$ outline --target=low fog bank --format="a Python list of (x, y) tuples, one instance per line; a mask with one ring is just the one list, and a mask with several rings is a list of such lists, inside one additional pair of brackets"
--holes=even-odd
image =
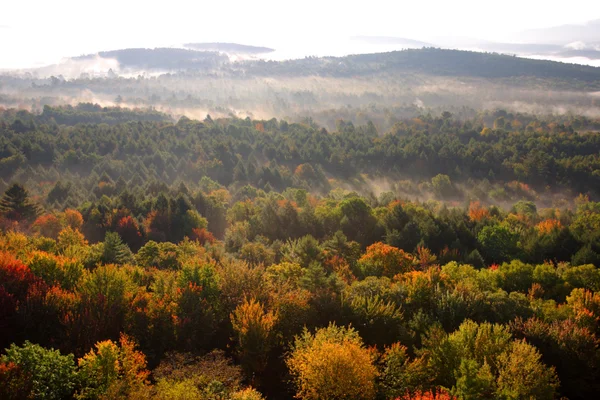
[(61, 70), (81, 75), (75, 79), (66, 78), (64, 74), (47, 78), (37, 78), (31, 75), (0, 76), (0, 107), (17, 108), (41, 113), (44, 105), (75, 105), (82, 102), (134, 108), (152, 107), (176, 117), (185, 116), (196, 119), (204, 119), (208, 113), (213, 117), (235, 116), (240, 118), (267, 119), (276, 118), (291, 121), (311, 120), (329, 130), (335, 129), (336, 120), (341, 119), (362, 125), (371, 119), (380, 133), (389, 130), (408, 108), (415, 116), (427, 109), (443, 108), (504, 109), (511, 111), (537, 114), (582, 115), (592, 118), (600, 117), (600, 97), (597, 92), (551, 89), (538, 80), (519, 79), (499, 80), (435, 77), (416, 74), (400, 74), (384, 73), (363, 77), (349, 78), (316, 76), (298, 77), (235, 77), (209, 73), (187, 73), (152, 75), (146, 72), (135, 77), (120, 76), (116, 73), (111, 77), (94, 77), (93, 72), (97, 62), (105, 66), (106, 60), (93, 60), (71, 62)]
[[(222, 53), (168, 48), (119, 50), (78, 57), (43, 69), (0, 75), (0, 106), (40, 112), (45, 105), (75, 105), (82, 102), (133, 108), (152, 108), (179, 117), (202, 119), (206, 116), (263, 119), (275, 118), (313, 123), (333, 131), (339, 118), (360, 125), (372, 121), (379, 134), (388, 131), (400, 118), (416, 116), (426, 110), (455, 110), (465, 107), (472, 109), (496, 109), (537, 114), (581, 115), (592, 118), (600, 117), (600, 69), (556, 63), (535, 61), (491, 54), (428, 49), (337, 58), (314, 58), (285, 62), (250, 61), (232, 62)], [(384, 45), (394, 44), (392, 38), (375, 38)], [(173, 68), (185, 68), (174, 73)]]

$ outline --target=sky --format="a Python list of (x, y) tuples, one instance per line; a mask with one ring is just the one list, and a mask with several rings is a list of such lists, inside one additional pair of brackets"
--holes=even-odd
[(397, 1), (389, 0), (351, 1), (304, 0), (295, 2), (276, 0), (223, 0), (214, 2), (171, 0), (167, 1), (107, 0), (92, 3), (79, 0), (28, 0), (12, 1), (8, 0), (1, 6), (0, 21), (0, 68), (15, 68), (39, 66), (57, 62), (62, 58), (118, 48), (176, 46), (188, 42), (232, 42), (277, 48), (290, 56), (338, 54), (352, 51), (339, 44), (354, 36), (394, 36), (426, 41), (450, 37), (473, 38), (503, 42), (523, 30), (569, 24), (578, 24), (600, 17), (600, 0), (571, 0), (553, 8), (547, 0), (504, 0), (500, 2), (486, 2), (479, 0), (443, 0)]

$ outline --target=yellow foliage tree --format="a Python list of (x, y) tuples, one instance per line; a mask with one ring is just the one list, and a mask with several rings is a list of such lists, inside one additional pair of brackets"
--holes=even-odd
[(235, 392), (231, 395), (231, 400), (263, 400), (264, 398), (259, 392), (254, 389), (250, 387), (239, 391)]
[(230, 316), (233, 328), (237, 336), (238, 350), (242, 366), (249, 375), (254, 377), (264, 371), (268, 360), (268, 353), (272, 346), (274, 338), (274, 332), (273, 328), (277, 320), (277, 316), (274, 313), (265, 311), (261, 303), (254, 299), (246, 299), (242, 304), (238, 305), (234, 311)]
[(377, 376), (377, 370), (373, 363), (373, 353), (364, 347), (362, 340), (354, 329), (341, 327), (332, 324), (325, 328), (318, 329), (313, 335), (307, 330), (300, 336), (296, 338), (292, 351), (286, 362), (295, 383), (297, 390), (296, 397), (300, 399), (312, 400), (321, 399), (373, 399), (375, 395), (375, 380)]
[(65, 228), (59, 233), (57, 241), (59, 248), (63, 250), (70, 247), (79, 246), (84, 246), (88, 244), (88, 243), (83, 234), (79, 231), (75, 230), (69, 226)]
[(135, 343), (126, 336), (122, 334), (119, 341), (119, 345), (110, 340), (98, 342), (93, 349), (78, 361), (81, 376), (85, 386), (77, 396), (80, 399), (91, 399), (105, 396), (109, 398), (130, 398), (136, 393), (144, 389), (147, 384), (147, 380), (149, 373), (146, 369), (146, 358), (142, 352), (135, 350)]

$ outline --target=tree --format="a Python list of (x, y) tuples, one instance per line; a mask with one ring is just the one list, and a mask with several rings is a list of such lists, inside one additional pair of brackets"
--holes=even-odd
[(455, 193), (455, 189), (451, 182), (449, 176), (444, 174), (439, 174), (431, 179), (432, 186), (435, 193), (439, 198), (447, 198), (453, 196)]
[(480, 324), (467, 320), (461, 324), (458, 330), (448, 335), (439, 328), (432, 328), (425, 342), (424, 350), (420, 352), (427, 357), (431, 371), (436, 375), (435, 381), (443, 387), (453, 387), (453, 392), (461, 398), (478, 399), (492, 398), (513, 399), (554, 399), (558, 385), (557, 377), (553, 367), (548, 367), (542, 363), (540, 354), (536, 348), (524, 341), (514, 340), (505, 325), (485, 323)]
[(84, 236), (80, 231), (72, 229), (69, 225), (58, 234), (57, 242), (59, 249), (64, 250), (71, 247), (85, 246), (88, 243)]
[(397, 398), (409, 398), (411, 399), (418, 398), (419, 391), (427, 389), (431, 386), (432, 377), (428, 368), (427, 363), (424, 357), (419, 357), (411, 361), (407, 353), (407, 348), (399, 343), (395, 343), (385, 350), (382, 357), (382, 369), (380, 379), (380, 390), (386, 399)]
[(518, 255), (518, 248), (517, 244), (518, 236), (509, 230), (505, 225), (496, 225), (485, 226), (476, 237), (482, 248), (484, 258), (489, 264), (496, 263), (500, 263), (511, 259)]
[(383, 232), (378, 229), (377, 219), (373, 216), (371, 207), (366, 203), (364, 199), (357, 197), (353, 197), (340, 202), (338, 207), (341, 212), (342, 216), (340, 223), (343, 233), (351, 240), (357, 241), (363, 245), (367, 245), (380, 238)]
[(296, 263), (304, 267), (308, 267), (312, 261), (320, 261), (322, 256), (322, 250), (317, 239), (310, 235), (307, 235), (303, 237), (295, 240), (289, 240), (283, 247), (281, 251), (285, 260), (292, 263)]
[(128, 215), (129, 216), (122, 217), (118, 222), (116, 227), (116, 231), (119, 235), (129, 247), (135, 251), (139, 249), (143, 243), (143, 239), (141, 234), (139, 230), (139, 226), (136, 221), (132, 216)]
[(50, 214), (46, 214), (37, 218), (33, 224), (33, 228), (42, 236), (49, 237), (47, 238), (57, 239), (59, 234), (62, 229), (62, 226), (58, 218), (54, 215)]
[(596, 377), (600, 374), (600, 340), (589, 329), (580, 326), (573, 320), (548, 322), (535, 318), (524, 321), (519, 319), (511, 324), (517, 335), (527, 339), (527, 342), (540, 349), (544, 362), (555, 367), (560, 380), (560, 394), (571, 399), (593, 398), (600, 390), (600, 383)]
[(434, 391), (433, 390), (425, 391), (419, 391), (411, 394), (407, 394), (395, 400), (457, 400), (457, 398), (451, 395), (447, 390), (443, 389), (438, 389)]
[(10, 348), (6, 349), (6, 354), (1, 357), (1, 365), (6, 365), (12, 363), (20, 369), (25, 375), (31, 386), (30, 398), (54, 400), (59, 400), (71, 397), (75, 391), (77, 381), (74, 358), (73, 354), (63, 355), (57, 350), (51, 349), (46, 349), (36, 344), (27, 341), (20, 347), (12, 344)]
[(55, 202), (61, 203), (65, 201), (68, 197), (72, 186), (71, 182), (64, 184), (60, 179), (50, 191), (47, 196), (47, 203), (50, 204), (57, 203)]
[(462, 359), (459, 368), (456, 372), (456, 385), (453, 392), (458, 398), (466, 400), (494, 399), (494, 393), (496, 384), (495, 379), (491, 371), (490, 366), (485, 362), (481, 367), (475, 360), (469, 359)]
[(548, 367), (543, 364), (541, 360), (541, 355), (535, 347), (527, 343), (524, 341), (515, 341), (511, 344), (510, 349), (499, 356), (498, 360), (499, 370), (497, 395), (509, 399), (537, 399), (542, 400), (546, 399), (550, 400), (555, 398), (557, 389), (559, 385), (554, 367)]
[(400, 249), (380, 242), (377, 242), (367, 247), (365, 254), (358, 260), (358, 268), (363, 276), (383, 276), (392, 277), (399, 273), (410, 271), (414, 262), (414, 257)]
[(276, 315), (270, 312), (266, 312), (261, 304), (253, 298), (245, 301), (237, 307), (230, 316), (233, 328), (236, 333), (241, 363), (246, 372), (253, 377), (262, 373), (266, 367), (269, 351), (273, 345), (274, 335), (273, 329), (277, 320)]
[(231, 400), (262, 400), (264, 399), (262, 395), (257, 391), (251, 387), (232, 393), (231, 398)]
[(30, 201), (28, 192), (23, 186), (17, 183), (13, 183), (6, 191), (0, 201), (0, 214), (9, 219), (17, 221), (23, 221), (32, 222), (39, 215), (40, 211), (38, 206)]
[(110, 340), (96, 343), (95, 348), (77, 361), (83, 383), (83, 389), (78, 393), (77, 398), (82, 399), (95, 399), (105, 395), (109, 398), (128, 398), (132, 394), (144, 388), (150, 372), (146, 370), (146, 358), (142, 352), (135, 350), (135, 343), (122, 333), (118, 344)]
[(377, 370), (373, 363), (373, 354), (363, 346), (362, 340), (355, 330), (330, 324), (327, 328), (320, 328), (312, 335), (306, 328), (303, 334), (295, 339), (291, 352), (286, 361), (296, 387), (296, 397), (307, 400), (326, 399), (375, 399), (375, 379), (377, 375)]
[(133, 262), (133, 255), (127, 245), (123, 243), (118, 233), (112, 232), (107, 232), (103, 244), (101, 260), (103, 263), (108, 264), (112, 263), (121, 264)]
[(347, 306), (352, 323), (357, 329), (368, 345), (377, 346), (384, 346), (389, 345), (398, 340), (403, 331), (403, 315), (401, 309), (394, 303), (390, 301), (386, 302), (377, 295), (371, 296), (358, 295), (353, 297)]
[(12, 362), (0, 362), (0, 398), (7, 400), (27, 400), (31, 398), (32, 386), (32, 382), (27, 374), (18, 366)]

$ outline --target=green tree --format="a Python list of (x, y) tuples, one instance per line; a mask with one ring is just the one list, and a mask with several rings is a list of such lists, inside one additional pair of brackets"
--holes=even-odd
[(6, 191), (0, 201), (0, 213), (6, 218), (17, 221), (23, 221), (32, 222), (40, 213), (39, 206), (31, 202), (27, 190), (21, 185), (17, 183), (13, 183)]
[(434, 192), (439, 198), (445, 198), (453, 196), (455, 193), (455, 189), (448, 175), (443, 174), (439, 174), (434, 177), (431, 180)]
[(407, 348), (399, 343), (395, 343), (385, 350), (382, 359), (382, 365), (379, 386), (380, 393), (387, 399), (398, 398), (405, 398), (400, 396), (416, 394), (416, 392), (429, 389), (432, 381), (432, 377), (425, 358), (419, 357), (411, 361), (407, 353)]
[(513, 400), (522, 399), (537, 399), (542, 400), (546, 399), (550, 400), (555, 398), (559, 382), (555, 372), (554, 367), (548, 367), (543, 364), (541, 360), (541, 355), (535, 347), (523, 341), (515, 341), (511, 345), (509, 349), (499, 356), (498, 360), (499, 368), (499, 375), (497, 381), (498, 388), (496, 393), (502, 398)]
[(36, 399), (59, 400), (71, 397), (76, 390), (77, 380), (74, 358), (73, 354), (63, 355), (57, 350), (51, 349), (46, 349), (36, 344), (26, 341), (22, 346), (17, 346), (13, 343), (10, 348), (6, 349), (6, 354), (1, 357), (1, 363), (13, 363), (23, 371), (31, 385), (31, 390), (30, 397)]
[(132, 252), (127, 245), (123, 243), (119, 235), (114, 232), (107, 232), (103, 243), (101, 261), (106, 264), (112, 264), (110, 263), (120, 264), (131, 263), (134, 261)]
[(456, 372), (456, 385), (452, 391), (454, 395), (461, 399), (467, 400), (494, 399), (495, 389), (496, 383), (490, 367), (485, 361), (481, 367), (474, 359), (462, 359), (459, 368)]
[(477, 234), (477, 239), (482, 249), (484, 258), (487, 263), (500, 263), (509, 260), (518, 256), (518, 248), (517, 244), (518, 240), (518, 236), (510, 231), (506, 226), (497, 224), (495, 225), (486, 226)]

